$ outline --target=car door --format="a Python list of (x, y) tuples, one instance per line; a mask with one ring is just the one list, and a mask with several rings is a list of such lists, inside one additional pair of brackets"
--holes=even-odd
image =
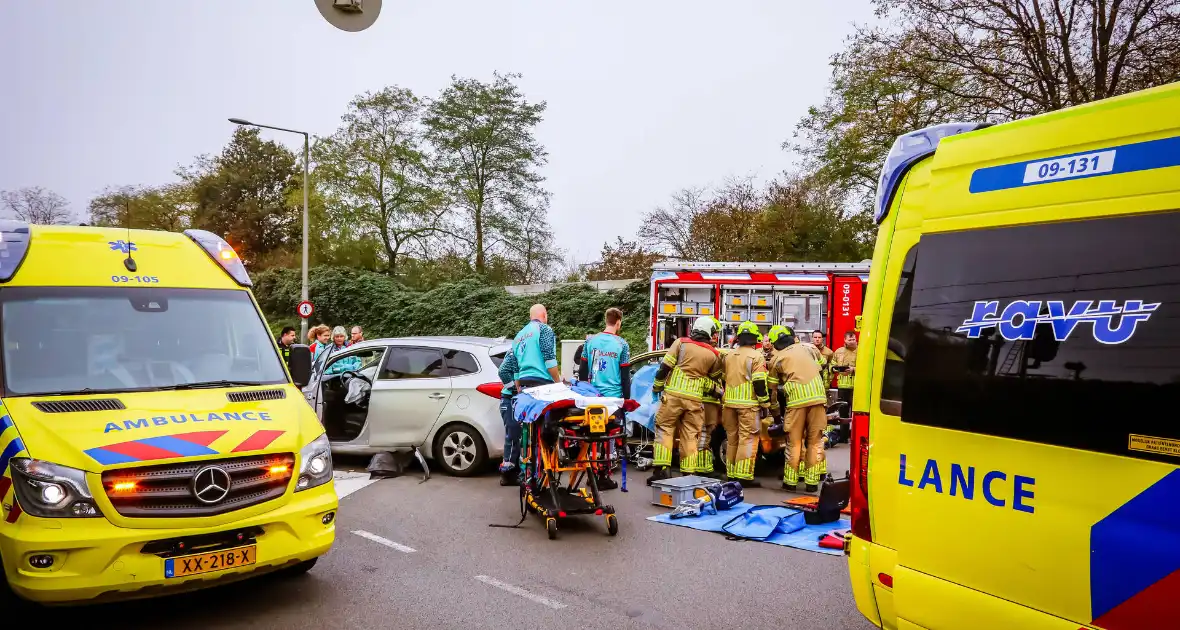
[(417, 446), (423, 443), (451, 396), (451, 382), (443, 355), (439, 349), (419, 346), (391, 346), (386, 354), (385, 361), (373, 384), (369, 412), (369, 445), (375, 447)]

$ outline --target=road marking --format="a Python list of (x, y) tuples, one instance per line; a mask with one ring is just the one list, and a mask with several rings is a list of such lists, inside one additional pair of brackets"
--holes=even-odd
[(535, 594), (510, 584), (505, 583), (485, 575), (478, 575), (475, 579), (489, 585), (519, 596), (534, 602), (556, 610), (564, 609), (566, 605), (544, 597)]
[(389, 540), (385, 538), (363, 530), (356, 530), (351, 533), (370, 540), (391, 548), (403, 553), (414, 553), (416, 550), (412, 548)]
[(338, 497), (341, 499), (366, 487), (378, 480), (372, 479), (368, 473), (360, 473), (344, 471), (334, 471), (333, 476), (334, 483)]

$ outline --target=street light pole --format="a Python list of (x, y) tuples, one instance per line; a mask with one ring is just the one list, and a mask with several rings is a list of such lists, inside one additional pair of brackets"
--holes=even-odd
[[(308, 132), (254, 123), (240, 118), (229, 118), (229, 122), (242, 126), (249, 126), (293, 133), (302, 135), (304, 139), (303, 156), (303, 188), (302, 247), (301, 284), (301, 300), (305, 301), (309, 299), (308, 261), (309, 257), (309, 213), (308, 209), (309, 187), (309, 136)], [(301, 325), (300, 340), (307, 341), (308, 325), (308, 320), (301, 317)]]
[[(304, 146), (303, 159), (304, 163), (303, 196), (302, 239), (301, 301), (307, 301), (309, 297), (308, 263), (309, 259), (309, 214), (308, 207), (309, 185), (309, 136), (305, 131), (304, 135)], [(308, 325), (308, 319), (301, 317), (301, 330), (300, 339), (301, 343), (307, 341)]]

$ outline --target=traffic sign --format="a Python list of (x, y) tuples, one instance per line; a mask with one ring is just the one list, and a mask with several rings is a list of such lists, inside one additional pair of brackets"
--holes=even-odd
[(314, 311), (314, 308), (311, 302), (306, 300), (300, 302), (297, 307), (298, 314), (302, 319), (306, 319), (310, 318)]

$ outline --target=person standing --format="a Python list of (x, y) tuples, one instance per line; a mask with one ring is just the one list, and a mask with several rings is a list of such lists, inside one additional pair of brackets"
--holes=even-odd
[(310, 329), (308, 335), (311, 348), (313, 365), (318, 366), (322, 365), (332, 345), (332, 340), (331, 329), (326, 325), (320, 324)]
[(826, 345), (826, 334), (820, 330), (814, 330), (811, 335), (813, 344), (819, 353), (819, 359), (822, 379), (823, 377), (825, 388), (831, 385), (831, 362), (834, 352), (830, 347)]
[[(847, 403), (847, 407), (841, 415), (845, 418), (851, 418), (851, 410), (855, 369), (856, 365), (857, 339), (855, 331), (847, 331), (844, 335), (844, 345), (834, 352), (832, 366), (836, 374), (837, 386), (837, 399)], [(848, 438), (846, 425), (842, 425), (840, 432), (840, 438), (844, 440)]]
[(852, 391), (856, 364), (857, 340), (855, 331), (847, 331), (844, 336), (844, 346), (835, 351), (832, 364), (837, 376), (838, 400), (845, 401), (851, 406), (852, 400)]
[(289, 362), (290, 353), (290, 349), (297, 337), (295, 328), (290, 326), (284, 326), (276, 341), (285, 364)]
[[(722, 424), (722, 396), (724, 385), (724, 379), (710, 379), (710, 383), (706, 385), (702, 400), (704, 411), (704, 419), (698, 443), (699, 463), (697, 474), (702, 476), (713, 477), (717, 476), (712, 448), (712, 436), (717, 427)], [(720, 337), (721, 323), (714, 317), (715, 331), (711, 342), (716, 346)], [(723, 359), (728, 349), (719, 348), (719, 356)], [(721, 455), (725, 455), (724, 450)]]
[(762, 336), (754, 322), (744, 322), (737, 329), (737, 348), (727, 353), (723, 360), (724, 372), (724, 387), (722, 420), (727, 436), (726, 461), (728, 479), (739, 482), (744, 488), (759, 487), (759, 483), (753, 478), (757, 452), (757, 439), (761, 415), (769, 405), (766, 367), (761, 348)]
[(546, 306), (536, 303), (530, 309), (530, 320), (515, 336), (511, 349), (506, 355), (499, 369), (499, 375), (504, 386), (501, 393), (501, 414), (505, 427), (505, 439), (504, 454), (500, 469), (502, 487), (519, 485), (519, 469), (521, 426), (514, 416), (513, 404), (516, 394), (525, 388), (554, 383), (561, 380), (556, 353), (556, 335), (549, 325)]
[(674, 341), (661, 361), (653, 382), (653, 394), (661, 396), (662, 403), (655, 418), (656, 432), (653, 448), (653, 464), (656, 469), (647, 481), (648, 485), (672, 476), (670, 470), (673, 444), (678, 437), (681, 473), (694, 474), (699, 467), (698, 446), (704, 419), (703, 397), (705, 388), (710, 385), (710, 379), (718, 379), (722, 375), (718, 350), (711, 343), (716, 330), (715, 319), (706, 316), (697, 318), (693, 323), (689, 338), (681, 338)]
[(362, 327), (358, 325), (351, 328), (351, 334), (348, 346), (351, 345), (363, 342), (365, 340), (364, 337)]
[[(582, 349), (578, 364), (578, 379), (590, 382), (603, 396), (617, 398), (630, 398), (631, 391), (630, 374), (630, 351), (628, 342), (618, 335), (622, 321), (622, 311), (616, 308), (608, 308), (605, 313), (606, 326), (603, 332), (588, 337)], [(611, 465), (597, 468), (596, 483), (599, 490), (616, 489), (619, 485), (610, 478)]]
[[(772, 419), (772, 425), (783, 425), (786, 403), (785, 387), (781, 386), (786, 377), (783, 370), (784, 350), (795, 342), (795, 337), (792, 329), (782, 325), (775, 325), (768, 331), (767, 340), (774, 350), (771, 360), (767, 364), (770, 411)], [(783, 426), (784, 431), (789, 431), (789, 427)]]
[(801, 469), (807, 492), (817, 492), (820, 478), (826, 471), (826, 463), (822, 440), (822, 436), (827, 423), (825, 409), (827, 388), (822, 376), (820, 364), (807, 343), (793, 343), (784, 349), (777, 365), (778, 379), (786, 394), (786, 416), (785, 423), (788, 434), (788, 460), (784, 469), (783, 488), (793, 491), (798, 487)]

